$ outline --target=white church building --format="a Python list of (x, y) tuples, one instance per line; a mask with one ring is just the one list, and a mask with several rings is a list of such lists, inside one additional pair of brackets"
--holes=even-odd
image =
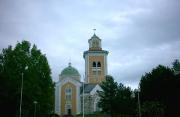
[(85, 81), (84, 83), (80, 81), (81, 77), (78, 71), (70, 62), (67, 67), (63, 69), (59, 76), (59, 80), (56, 84), (55, 91), (55, 113), (59, 115), (63, 115), (70, 114), (74, 115), (78, 114), (82, 114), (84, 110), (85, 115), (86, 114), (90, 114), (101, 110), (98, 108), (98, 104), (99, 98), (97, 93), (98, 89), (100, 91), (102, 90), (100, 86), (98, 85), (103, 81), (104, 81), (108, 71), (107, 70), (107, 61), (108, 51), (102, 50), (101, 43), (101, 39), (97, 36), (95, 34), (88, 40), (89, 46), (89, 48), (86, 52), (85, 50), (83, 55), (85, 62)]

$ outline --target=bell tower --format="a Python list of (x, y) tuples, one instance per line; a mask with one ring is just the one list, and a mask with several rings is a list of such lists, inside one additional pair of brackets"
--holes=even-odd
[(101, 41), (101, 40), (94, 32), (94, 35), (88, 40), (89, 46), (89, 50), (85, 51), (84, 50), (83, 56), (85, 60), (85, 82), (88, 83), (98, 84), (105, 80), (105, 76), (106, 76), (108, 71), (107, 70), (107, 59), (108, 51), (102, 50)]

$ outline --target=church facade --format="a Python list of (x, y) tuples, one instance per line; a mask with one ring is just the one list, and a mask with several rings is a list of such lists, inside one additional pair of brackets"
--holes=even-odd
[(83, 82), (80, 81), (81, 77), (77, 69), (70, 64), (72, 63), (69, 63), (68, 67), (64, 68), (59, 76), (59, 80), (56, 84), (55, 91), (55, 111), (58, 115), (62, 115), (71, 114), (73, 115), (85, 113), (86, 114), (90, 114), (101, 110), (102, 109), (98, 108), (98, 104), (99, 98), (97, 93), (98, 89), (100, 91), (102, 90), (100, 86), (99, 85), (101, 82), (105, 80), (105, 76), (106, 76), (108, 72), (107, 65), (107, 61), (108, 51), (103, 50), (101, 46), (101, 39), (97, 36), (94, 34), (88, 41), (89, 45), (89, 49), (88, 50), (84, 52), (83, 56), (85, 61), (85, 81)]

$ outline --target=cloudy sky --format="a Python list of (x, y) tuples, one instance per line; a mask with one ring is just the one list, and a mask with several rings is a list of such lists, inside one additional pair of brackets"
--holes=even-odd
[(180, 0), (0, 0), (0, 51), (10, 45), (15, 45), (18, 41), (27, 40), (31, 42), (31, 44), (36, 44), (39, 49), (47, 56), (52, 72), (53, 81), (58, 81), (58, 76), (63, 69), (67, 66), (69, 61), (71, 61), (73, 66), (77, 68), (82, 76), (84, 73), (84, 65), (83, 52), (88, 49), (88, 40), (93, 34), (92, 29), (96, 28), (96, 35), (102, 39), (102, 48), (109, 51), (108, 60), (108, 73), (113, 76), (115, 80), (133, 88), (137, 88), (140, 79), (143, 74), (150, 71), (159, 64), (170, 66), (174, 59), (180, 59)]

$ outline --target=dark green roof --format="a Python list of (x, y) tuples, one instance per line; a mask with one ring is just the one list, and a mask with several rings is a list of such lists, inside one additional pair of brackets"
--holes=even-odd
[(97, 37), (95, 33), (91, 38), (92, 39), (100, 39), (98, 36)]
[(64, 69), (61, 73), (61, 76), (80, 76), (80, 75), (77, 69), (71, 66), (70, 62), (69, 65), (69, 66)]

